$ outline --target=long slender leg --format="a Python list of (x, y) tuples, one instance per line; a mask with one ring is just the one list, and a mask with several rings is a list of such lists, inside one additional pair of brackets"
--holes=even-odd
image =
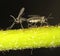
[(43, 23), (42, 21), (40, 26), (44, 25), (43, 24)]
[(47, 25), (48, 27), (48, 23), (47, 22), (43, 22)]
[(28, 24), (28, 28), (29, 28), (31, 24), (29, 22)]
[(28, 23), (28, 29), (31, 25), (32, 27), (32, 23)]
[(34, 27), (37, 27), (36, 23), (37, 24), (36, 22), (34, 25)]
[(20, 23), (22, 30), (24, 28), (22, 24), (22, 22)]
[(13, 24), (9, 27), (6, 29), (10, 29), (14, 26), (15, 22), (13, 22)]

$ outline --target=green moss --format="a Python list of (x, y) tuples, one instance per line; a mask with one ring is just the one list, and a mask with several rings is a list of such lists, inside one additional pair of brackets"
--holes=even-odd
[(59, 47), (60, 45), (60, 28), (58, 27), (41, 27), (37, 28), (32, 28), (26, 29), (12, 30), (7, 30), (5, 31), (1, 30), (0, 33), (0, 50), (8, 50), (13, 49), (11, 50), (22, 49), (30, 48), (34, 48), (47, 47), (45, 48), (52, 47)]

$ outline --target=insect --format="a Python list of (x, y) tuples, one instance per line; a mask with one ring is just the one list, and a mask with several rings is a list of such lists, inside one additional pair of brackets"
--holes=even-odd
[(32, 23), (27, 25), (32, 25), (34, 22), (34, 26), (38, 26), (36, 25), (38, 22), (42, 24), (39, 26), (43, 26), (41, 25), (46, 24), (48, 25), (47, 20), (48, 19), (44, 17), (46, 16), (35, 16), (30, 18), (29, 19), (28, 17), (27, 22)]
[(48, 19), (49, 18), (50, 18), (50, 19), (54, 17), (50, 17), (52, 14), (51, 12), (48, 17), (36, 15), (28, 15), (31, 17), (27, 19), (27, 23), (28, 22), (32, 23), (27, 25), (32, 25), (34, 22), (34, 26), (38, 27), (37, 26), (36, 24), (39, 23), (37, 22), (41, 23), (40, 26), (42, 26), (44, 24), (48, 25), (48, 21), (47, 23)]
[(17, 22), (17, 24), (20, 23), (21, 24), (21, 28), (23, 28), (22, 22), (25, 21), (26, 21), (26, 19), (22, 17), (21, 17), (25, 9), (26, 8), (22, 7), (19, 13), (17, 18), (13, 17), (15, 16), (10, 15), (10, 18), (11, 16), (14, 20), (14, 21), (11, 26), (6, 29), (11, 29)]

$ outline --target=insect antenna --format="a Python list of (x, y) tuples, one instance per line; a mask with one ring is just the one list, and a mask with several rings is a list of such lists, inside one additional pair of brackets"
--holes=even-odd
[(16, 18), (14, 16), (10, 15), (10, 18), (11, 16), (14, 20), (15, 22), (16, 20)]
[(50, 13), (47, 18), (49, 18), (52, 14), (53, 13)]

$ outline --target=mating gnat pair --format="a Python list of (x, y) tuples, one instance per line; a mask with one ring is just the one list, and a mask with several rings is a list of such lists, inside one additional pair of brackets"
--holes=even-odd
[(29, 21), (31, 23), (35, 23), (35, 26), (37, 22), (40, 22), (42, 26), (43, 23), (48, 24), (46, 21), (48, 20), (43, 16), (39, 17), (41, 16), (34, 16), (27, 19), (22, 17), (23, 11), (24, 13), (25, 8), (23, 7), (20, 11), (17, 18), (13, 17), (15, 16), (10, 15), (14, 20), (14, 21), (11, 26), (6, 29), (11, 29), (15, 24), (16, 22), (17, 24), (20, 23), (21, 24), (21, 28), (24, 28), (22, 24), (23, 21), (27, 21), (28, 22), (28, 28), (29, 26), (29, 25), (33, 25), (31, 24), (29, 24)]

